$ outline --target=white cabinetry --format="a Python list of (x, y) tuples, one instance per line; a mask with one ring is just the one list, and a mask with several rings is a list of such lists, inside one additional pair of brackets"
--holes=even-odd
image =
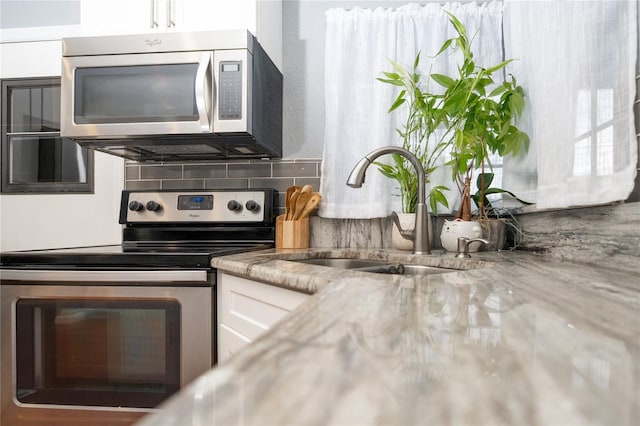
[(134, 0), (82, 0), (82, 36), (136, 34), (178, 31), (199, 31), (229, 29), (246, 29), (253, 33), (279, 68), (282, 62), (282, 0)]
[(114, 35), (159, 32), (165, 32), (175, 27), (178, 11), (182, 5), (182, 1), (176, 0), (111, 0), (107, 1), (101, 0), (82, 0), (82, 35), (88, 36), (101, 35)]
[(218, 271), (217, 275), (218, 361), (222, 361), (228, 358), (241, 348), (261, 335), (276, 323), (306, 300), (309, 295)]
[(0, 21), (0, 42), (9, 42), (59, 40), (63, 37), (135, 34), (180, 31), (199, 31), (233, 29), (246, 29), (253, 33), (278, 67), (282, 70), (282, 0), (83, 0), (33, 1), (0, 0), (0, 10), (4, 18)]
[[(94, 194), (0, 194), (0, 251), (42, 249), (61, 247), (88, 246), (121, 243), (121, 229), (117, 217), (120, 201), (120, 193), (124, 186), (124, 163), (121, 158), (96, 152), (94, 168)], [(0, 79), (61, 76), (61, 37), (80, 34), (80, 0), (58, 1), (24, 1), (1, 1), (2, 25), (0, 29)], [(91, 212), (91, 221), (78, 212)]]

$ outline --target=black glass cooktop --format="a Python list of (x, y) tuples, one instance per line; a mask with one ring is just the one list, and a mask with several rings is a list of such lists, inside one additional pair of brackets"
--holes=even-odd
[(213, 257), (250, 251), (271, 248), (273, 244), (251, 243), (236, 243), (232, 244), (182, 246), (166, 244), (140, 244), (136, 246), (111, 245), (101, 246), (55, 249), (19, 251), (0, 253), (0, 267), (7, 268), (34, 269), (99, 269), (103, 270), (114, 269), (158, 269), (185, 268), (207, 269), (211, 268), (210, 263)]

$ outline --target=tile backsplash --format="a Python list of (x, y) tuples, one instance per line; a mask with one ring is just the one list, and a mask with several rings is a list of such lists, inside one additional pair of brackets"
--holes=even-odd
[[(640, 267), (640, 236), (638, 232), (640, 221), (639, 183), (637, 179), (635, 191), (626, 203), (615, 203), (611, 205), (524, 214), (518, 217), (524, 233), (522, 249), (541, 252), (550, 257), (623, 268)], [(129, 161), (125, 163), (125, 188), (132, 190), (174, 189), (178, 190), (201, 189), (273, 188), (280, 192), (278, 215), (284, 212), (284, 192), (288, 186), (310, 184), (319, 190), (321, 170), (321, 159), (293, 159), (289, 160), (258, 160), (217, 162), (163, 163), (140, 163)], [(311, 229), (312, 247), (350, 247), (391, 248), (391, 222), (388, 218), (372, 219), (329, 219), (313, 216)], [(436, 219), (432, 249), (439, 248), (439, 223)]]
[(237, 160), (225, 162), (154, 163), (141, 163), (130, 161), (125, 162), (125, 188), (129, 190), (149, 190), (168, 189), (179, 190), (202, 189), (234, 189), (273, 188), (279, 191), (279, 213), (283, 213), (284, 197), (284, 192), (288, 186), (311, 184), (318, 191), (320, 182), (321, 159), (286, 159), (284, 160)]

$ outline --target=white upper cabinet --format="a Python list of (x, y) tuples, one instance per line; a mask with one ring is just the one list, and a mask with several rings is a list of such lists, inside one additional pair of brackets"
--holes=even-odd
[(226, 29), (246, 29), (253, 33), (278, 67), (282, 70), (282, 0), (61, 0), (57, 1), (43, 0), (0, 0), (0, 43), (61, 40), (62, 37), (138, 34), (179, 31), (200, 31)]
[[(82, 36), (88, 36), (145, 33), (160, 31), (159, 18), (160, 8), (157, 4), (162, 0), (107, 0), (82, 0)], [(154, 27), (154, 21), (158, 21), (158, 25)]]
[(282, 0), (276, 0), (108, 0), (82, 0), (82, 17), (82, 36), (133, 34), (179, 31), (196, 31), (230, 29), (246, 29), (252, 32), (280, 69), (282, 61)]

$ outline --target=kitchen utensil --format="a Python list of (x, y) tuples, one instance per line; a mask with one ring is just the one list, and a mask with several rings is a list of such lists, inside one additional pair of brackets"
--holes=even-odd
[(300, 189), (300, 187), (295, 185), (291, 186), (286, 189), (285, 198), (285, 220), (289, 220), (292, 216), (292, 211), (293, 207), (291, 204), (291, 198), (293, 194), (295, 191)]
[(292, 194), (295, 189), (292, 185), (286, 189), (285, 196), (285, 212), (284, 214), (285, 218), (288, 218), (291, 208), (290, 203), (290, 199)]
[(291, 195), (290, 199), (289, 200), (290, 206), (289, 215), (284, 219), (287, 220), (292, 220), (294, 219), (297, 202), (298, 197), (301, 193), (299, 189), (296, 189)]
[(300, 192), (296, 200), (293, 217), (293, 220), (298, 220), (304, 209), (312, 194), (311, 192)]
[(287, 249), (296, 248), (309, 248), (309, 219), (307, 218), (299, 220), (284, 220), (284, 215), (279, 215), (276, 220), (276, 248), (283, 248)]
[(309, 184), (306, 185), (305, 185), (301, 188), (301, 192), (306, 192), (313, 193), (313, 186)]
[(318, 192), (313, 192), (309, 199), (306, 203), (300, 215), (300, 219), (303, 219), (309, 216), (319, 203), (322, 197), (321, 196)]

